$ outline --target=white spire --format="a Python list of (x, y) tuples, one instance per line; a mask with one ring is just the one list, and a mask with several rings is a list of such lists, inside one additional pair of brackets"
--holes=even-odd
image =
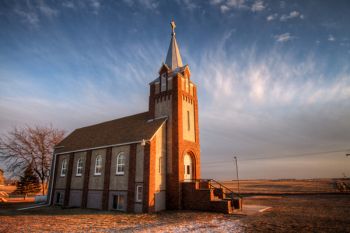
[(170, 69), (173, 70), (179, 67), (182, 67), (183, 65), (181, 57), (178, 46), (176, 41), (175, 34), (175, 28), (176, 26), (174, 20), (172, 20), (170, 24), (171, 24), (172, 30), (172, 35), (171, 39), (170, 44), (165, 62)]

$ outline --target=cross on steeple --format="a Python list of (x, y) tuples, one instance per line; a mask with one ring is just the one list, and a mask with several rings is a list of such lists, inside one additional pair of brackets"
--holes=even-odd
[(171, 39), (168, 51), (165, 62), (171, 70), (173, 70), (177, 68), (182, 67), (183, 65), (179, 49), (176, 41), (175, 34), (175, 29), (176, 25), (174, 20), (172, 20), (170, 24), (172, 29)]
[(172, 20), (170, 24), (171, 24), (172, 31), (172, 35), (175, 35), (175, 29), (176, 25), (174, 20)]

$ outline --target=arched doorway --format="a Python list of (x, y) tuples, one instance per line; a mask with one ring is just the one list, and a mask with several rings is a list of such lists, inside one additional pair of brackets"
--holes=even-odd
[(184, 181), (191, 181), (193, 178), (193, 173), (194, 173), (193, 169), (193, 165), (192, 156), (187, 153), (186, 153), (184, 157)]

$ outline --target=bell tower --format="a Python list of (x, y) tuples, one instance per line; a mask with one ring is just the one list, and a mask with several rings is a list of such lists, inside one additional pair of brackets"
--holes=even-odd
[(159, 71), (159, 75), (150, 85), (149, 110), (150, 119), (162, 117), (167, 117), (166, 149), (166, 164), (167, 168), (166, 177), (166, 201), (167, 209), (181, 209), (181, 183), (191, 180), (200, 178), (200, 151), (199, 136), (198, 113), (198, 102), (196, 85), (190, 80), (191, 74), (190, 69), (188, 65), (183, 65), (179, 49), (175, 35), (175, 22), (172, 20), (171, 25), (172, 30), (170, 43), (166, 58)]

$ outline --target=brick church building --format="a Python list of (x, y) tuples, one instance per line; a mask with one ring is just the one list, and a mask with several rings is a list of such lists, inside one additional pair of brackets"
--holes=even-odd
[(158, 77), (150, 83), (149, 110), (145, 112), (77, 129), (55, 146), (54, 157), (49, 192), (49, 201), (52, 205), (132, 212), (155, 212), (167, 209), (194, 209), (227, 212), (232, 211), (233, 205), (230, 200), (226, 200), (223, 196), (223, 188), (214, 188), (211, 181), (200, 181), (200, 155), (197, 88), (191, 80), (191, 73), (188, 65), (183, 65), (175, 34), (175, 23), (171, 22), (172, 31), (170, 44), (167, 54), (165, 63), (160, 67)]

